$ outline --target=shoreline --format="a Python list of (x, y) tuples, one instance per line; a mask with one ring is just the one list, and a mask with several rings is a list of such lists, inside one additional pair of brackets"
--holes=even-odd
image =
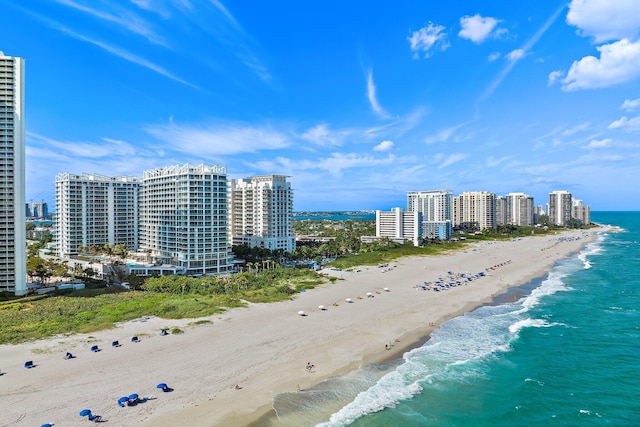
[[(0, 377), (0, 396), (10, 409), (0, 416), (0, 425), (73, 424), (79, 422), (78, 411), (86, 407), (118, 426), (176, 426), (188, 419), (193, 426), (232, 425), (257, 425), (272, 412), (272, 400), (277, 395), (315, 386), (323, 381), (371, 364), (395, 361), (409, 350), (423, 344), (434, 329), (444, 321), (492, 302), (495, 298), (544, 275), (556, 262), (576, 253), (606, 227), (585, 230), (573, 230), (554, 235), (532, 237), (519, 240), (474, 243), (457, 252), (431, 257), (410, 257), (391, 262), (395, 267), (384, 273), (374, 267), (364, 267), (360, 273), (328, 272), (342, 279), (296, 295), (294, 300), (235, 309), (208, 318), (212, 323), (188, 326), (194, 319), (173, 321), (156, 318), (119, 325), (113, 329), (90, 334), (60, 337), (14, 346), (0, 345), (0, 369), (7, 374)], [(440, 292), (416, 290), (415, 286), (423, 280), (432, 280), (449, 271), (475, 273), (508, 260), (514, 262), (487, 272), (487, 276), (472, 283)], [(146, 396), (153, 393), (154, 399), (135, 407), (119, 408), (116, 403), (119, 396), (133, 392)], [(184, 334), (159, 337), (160, 328), (175, 326), (183, 328)], [(154, 385), (165, 381), (175, 391), (160, 395)], [(63, 351), (71, 351), (77, 358), (69, 361), (62, 360)], [(31, 358), (38, 367), (27, 370), (21, 364)], [(87, 348), (95, 343), (104, 350), (92, 355)], [(308, 361), (317, 366), (313, 373), (305, 372), (304, 365)], [(127, 342), (131, 335), (139, 335), (142, 342), (135, 344)], [(112, 350), (109, 343), (117, 338), (124, 345)], [(393, 343), (391, 350), (384, 350), (387, 343)], [(296, 315), (303, 310), (307, 316)]]

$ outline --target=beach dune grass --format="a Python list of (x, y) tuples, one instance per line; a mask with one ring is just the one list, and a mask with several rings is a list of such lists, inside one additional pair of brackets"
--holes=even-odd
[(411, 244), (407, 244), (395, 247), (391, 247), (386, 250), (379, 250), (372, 252), (366, 252), (339, 257), (326, 265), (336, 268), (345, 269), (360, 266), (366, 266), (377, 265), (393, 261), (403, 257), (411, 256), (438, 255), (445, 254), (463, 248), (466, 243), (460, 242), (446, 242), (441, 244), (432, 244), (422, 247), (416, 247)]
[(301, 289), (310, 289), (325, 280), (313, 271), (290, 269), (276, 269), (271, 271), (244, 273), (232, 276), (227, 280), (220, 278), (190, 278), (182, 276), (168, 276), (149, 279), (145, 291), (117, 291), (112, 288), (91, 289), (81, 290), (65, 294), (23, 298), (11, 301), (0, 302), (0, 344), (15, 344), (62, 334), (85, 333), (111, 328), (117, 323), (151, 315), (169, 319), (196, 318), (217, 314), (231, 308), (246, 306), (246, 301), (258, 303), (279, 301), (290, 299)]

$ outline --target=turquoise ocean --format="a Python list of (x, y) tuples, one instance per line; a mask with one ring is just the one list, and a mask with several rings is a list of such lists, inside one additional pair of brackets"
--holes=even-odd
[[(341, 402), (332, 412), (330, 419), (316, 424), (323, 426), (385, 427), (392, 426), (640, 426), (640, 212), (592, 212), (592, 222), (621, 227), (622, 232), (606, 232), (573, 256), (558, 262), (546, 275), (519, 288), (487, 305), (444, 323), (423, 346), (414, 349), (390, 367), (370, 367), (345, 377), (333, 379), (311, 391), (305, 402), (306, 407), (324, 406), (313, 397), (331, 394), (334, 401)], [(281, 402), (273, 401), (276, 407), (296, 406), (295, 414), (301, 415), (300, 401), (288, 403), (285, 395)]]

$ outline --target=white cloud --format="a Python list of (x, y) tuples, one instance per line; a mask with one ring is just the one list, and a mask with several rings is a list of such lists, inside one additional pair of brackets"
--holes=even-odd
[(578, 61), (574, 61), (562, 82), (562, 90), (571, 91), (583, 89), (603, 88), (631, 81), (640, 76), (640, 41), (632, 42), (626, 39), (597, 47), (601, 57), (587, 56)]
[(426, 137), (424, 140), (425, 143), (430, 144), (438, 142), (446, 142), (461, 128), (472, 122), (473, 121), (467, 121), (457, 125), (446, 128), (440, 130), (436, 133), (432, 135)]
[(500, 58), (501, 57), (501, 53), (497, 52), (493, 52), (495, 53), (491, 53), (488, 57), (488, 59), (491, 63), (492, 62)]
[(567, 23), (578, 28), (578, 34), (587, 37), (592, 37), (596, 43), (627, 38), (635, 39), (640, 31), (640, 2), (636, 0), (572, 0), (567, 17)]
[(501, 20), (491, 17), (483, 17), (478, 14), (472, 16), (465, 16), (460, 18), (461, 31), (457, 34), (462, 38), (468, 39), (477, 44), (481, 43), (490, 37), (495, 37), (505, 32), (507, 30), (493, 31)]
[(308, 141), (316, 145), (323, 146), (340, 146), (344, 137), (348, 135), (348, 132), (335, 132), (330, 130), (327, 124), (323, 123), (307, 130), (299, 137), (302, 139)]
[(386, 140), (381, 142), (372, 149), (375, 151), (386, 151), (390, 150), (394, 147), (394, 143), (390, 140)]
[(581, 124), (577, 125), (572, 128), (563, 131), (562, 134), (564, 136), (570, 136), (575, 134), (588, 128), (590, 124), (589, 122), (586, 122)]
[(520, 59), (525, 56), (526, 52), (524, 49), (516, 49), (506, 54), (506, 58), (511, 61), (516, 61)]
[(626, 99), (620, 107), (620, 109), (625, 109), (623, 110), (631, 111), (637, 109), (640, 105), (640, 98), (634, 100)]
[(431, 57), (432, 49), (438, 48), (443, 51), (449, 47), (449, 44), (446, 39), (445, 27), (429, 22), (426, 26), (417, 31), (413, 32), (411, 37), (406, 38), (409, 40), (411, 49), (414, 54), (415, 59), (419, 58), (421, 52), (425, 58)]
[(489, 169), (490, 168), (496, 167), (507, 161), (514, 157), (512, 156), (504, 156), (500, 158), (494, 158), (494, 156), (489, 156), (486, 161), (486, 165)]
[(602, 139), (600, 140), (594, 139), (589, 142), (586, 146), (581, 147), (581, 148), (586, 149), (593, 149), (606, 148), (611, 146), (612, 140), (613, 139), (605, 138), (607, 139)]
[(559, 70), (557, 70), (551, 72), (548, 77), (548, 84), (549, 86), (560, 80), (564, 77), (564, 72)]
[(267, 126), (263, 127), (257, 127), (244, 123), (234, 123), (190, 125), (179, 125), (171, 122), (165, 125), (154, 125), (146, 127), (145, 131), (156, 138), (165, 142), (175, 149), (191, 154), (202, 156), (212, 156), (231, 155), (241, 153), (251, 153), (266, 150), (273, 150), (285, 148), (291, 145), (290, 137)]
[(367, 92), (369, 101), (372, 108), (376, 113), (382, 117), (388, 117), (388, 113), (381, 106), (378, 101), (376, 97), (376, 88), (375, 84), (373, 80), (373, 71), (369, 69), (367, 77)]
[(448, 156), (439, 164), (438, 169), (442, 169), (465, 159), (470, 156), (468, 154), (460, 153), (455, 153)]
[(634, 117), (629, 120), (626, 116), (622, 116), (621, 118), (611, 123), (607, 128), (612, 129), (627, 128), (633, 130), (640, 129), (640, 116)]

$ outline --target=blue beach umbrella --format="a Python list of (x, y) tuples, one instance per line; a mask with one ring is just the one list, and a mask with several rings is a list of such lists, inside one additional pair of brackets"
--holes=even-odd
[(166, 383), (159, 383), (157, 386), (158, 389), (163, 389), (168, 387)]
[(122, 405), (123, 404), (128, 402), (129, 400), (130, 399), (126, 396), (122, 397), (118, 399), (118, 404)]
[(88, 409), (84, 409), (79, 412), (80, 417), (81, 416), (87, 416), (91, 415), (91, 411)]
[(139, 395), (134, 393), (134, 394), (129, 395), (128, 398), (130, 400), (134, 400), (138, 399)]

